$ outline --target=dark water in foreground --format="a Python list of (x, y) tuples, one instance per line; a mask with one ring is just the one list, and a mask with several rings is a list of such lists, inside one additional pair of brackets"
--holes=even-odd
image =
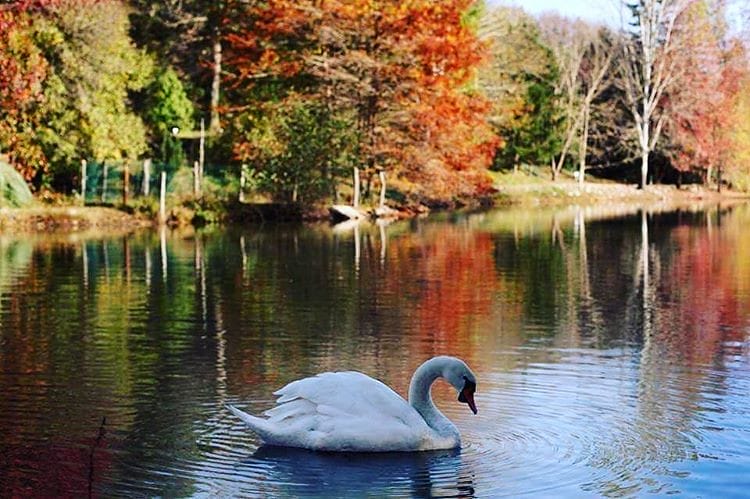
[[(596, 212), (576, 210), (561, 212), (503, 211), (349, 229), (273, 227), (188, 234), (153, 233), (101, 239), (76, 236), (21, 238), (0, 234), (0, 496), (143, 496), (352, 497), (645, 496), (667, 494), (709, 497), (750, 496), (750, 207), (644, 214), (638, 211), (608, 219)], [(233, 402), (255, 413), (272, 406), (272, 391), (293, 379), (327, 370), (358, 369), (379, 378), (404, 394), (413, 369), (426, 358), (447, 352), (464, 358), (479, 376), (476, 417), (442, 384), (433, 390), (439, 404), (463, 432), (464, 448), (454, 452), (349, 456), (263, 448), (222, 405)]]

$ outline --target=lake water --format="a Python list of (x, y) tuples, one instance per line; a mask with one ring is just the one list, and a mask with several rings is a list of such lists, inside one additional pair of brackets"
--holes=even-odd
[[(612, 206), (606, 209), (522, 210), (443, 216), (379, 226), (278, 226), (193, 233), (151, 232), (102, 238), (72, 234), (38, 237), (0, 235), (0, 496), (397, 497), (575, 497), (677, 495), (692, 497), (731, 497), (750, 493), (750, 207), (645, 212)], [(462, 357), (478, 375), (476, 417), (443, 382), (432, 389), (438, 404), (462, 431), (463, 449), (449, 452), (373, 455), (340, 455), (265, 448), (223, 406), (229, 402), (257, 414), (273, 405), (273, 391), (290, 381), (322, 371), (356, 369), (377, 377), (404, 395), (414, 368), (438, 353)]]

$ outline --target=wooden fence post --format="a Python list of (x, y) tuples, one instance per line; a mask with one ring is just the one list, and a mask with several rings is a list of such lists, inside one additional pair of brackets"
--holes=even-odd
[(360, 199), (360, 181), (359, 170), (356, 166), (354, 169), (354, 184), (353, 203), (353, 207), (358, 207)]
[(86, 190), (87, 178), (87, 160), (82, 158), (81, 163), (81, 190), (80, 194), (81, 198), (81, 205), (85, 205)]
[(245, 200), (245, 196), (244, 192), (246, 183), (246, 164), (241, 165), (240, 179), (239, 198), (239, 202), (243, 203)]
[(162, 225), (166, 220), (166, 172), (162, 170), (160, 180), (160, 194), (159, 217), (159, 221)]
[(125, 165), (123, 173), (123, 188), (122, 197), (124, 206), (127, 206), (128, 202), (128, 195), (130, 179), (129, 166)]
[(152, 160), (150, 158), (144, 160), (143, 165), (143, 179), (142, 190), (143, 196), (148, 196), (150, 188), (150, 169)]

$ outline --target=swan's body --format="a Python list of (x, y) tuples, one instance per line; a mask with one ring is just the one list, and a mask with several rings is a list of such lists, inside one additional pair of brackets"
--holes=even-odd
[(262, 438), (266, 444), (329, 451), (374, 452), (450, 449), (460, 446), (460, 436), (456, 427), (433, 404), (430, 394), (430, 386), (439, 377), (443, 377), (460, 392), (459, 400), (468, 403), (475, 413), (473, 397), (476, 379), (466, 364), (454, 357), (434, 357), (418, 368), (411, 380), (408, 402), (383, 383), (359, 372), (330, 372), (292, 382), (273, 394), (280, 396), (275, 407), (265, 412), (266, 418), (253, 416), (231, 406), (227, 407)]

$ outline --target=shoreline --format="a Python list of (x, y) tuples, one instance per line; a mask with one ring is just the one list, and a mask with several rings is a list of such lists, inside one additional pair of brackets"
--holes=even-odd
[(26, 233), (33, 232), (84, 232), (97, 230), (108, 231), (127, 231), (154, 226), (155, 222), (113, 207), (89, 206), (49, 206), (39, 205), (25, 208), (0, 208), (0, 233), (11, 232), (21, 232)]
[(639, 189), (636, 184), (592, 182), (586, 183), (581, 186), (575, 181), (562, 181), (499, 186), (496, 198), (496, 206), (547, 206), (570, 205), (589, 205), (614, 202), (639, 204), (666, 203), (682, 204), (699, 202), (750, 201), (750, 193), (746, 193), (727, 190), (721, 192), (696, 185), (690, 185), (679, 188), (673, 185), (650, 185), (643, 189)]
[[(716, 192), (697, 185), (685, 186), (679, 189), (671, 185), (654, 185), (641, 189), (629, 184), (591, 182), (580, 186), (574, 181), (563, 180), (556, 182), (524, 183), (509, 185), (498, 185), (493, 204), (485, 208), (510, 208), (514, 207), (549, 208), (572, 206), (592, 206), (610, 204), (657, 206), (661, 208), (672, 206), (676, 207), (706, 203), (741, 202), (750, 202), (750, 194), (731, 191)], [(0, 208), (0, 232), (44, 233), (107, 231), (127, 231), (160, 226), (155, 220), (115, 207), (89, 206), (47, 206), (40, 204), (29, 208)], [(298, 219), (290, 220), (288, 212), (278, 219), (274, 217), (265, 217), (260, 221), (270, 223), (295, 221), (303, 222), (328, 220), (324, 210), (312, 206), (308, 209), (294, 210), (299, 215)], [(422, 215), (430, 211), (429, 209), (396, 208), (397, 218), (410, 218)], [(227, 220), (217, 225), (238, 225), (258, 223), (229, 212)], [(258, 211), (258, 205), (249, 204), (240, 209), (246, 212)]]

